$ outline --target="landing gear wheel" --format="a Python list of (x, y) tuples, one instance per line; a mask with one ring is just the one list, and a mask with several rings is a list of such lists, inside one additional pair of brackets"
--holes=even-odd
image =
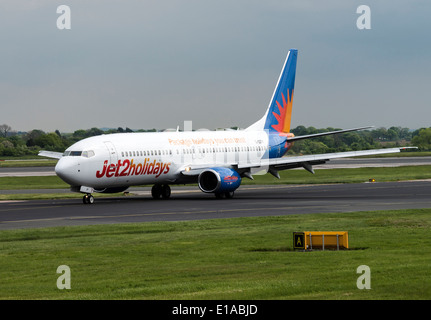
[(221, 199), (225, 197), (225, 195), (226, 194), (217, 192), (216, 191), (215, 196), (217, 199)]
[(224, 199), (222, 198), (230, 199), (234, 197), (234, 191), (230, 191), (232, 192), (219, 192), (215, 193), (215, 197), (218, 199)]
[(234, 191), (230, 192), (226, 192), (225, 194), (225, 197), (228, 199), (230, 199), (234, 197)]
[(86, 204), (93, 204), (94, 202), (94, 197), (90, 194), (88, 194), (84, 196), (83, 199), (83, 203)]
[(171, 189), (169, 185), (163, 185), (161, 189), (161, 195), (163, 199), (168, 199), (170, 197), (171, 193)]
[(160, 198), (162, 194), (162, 185), (157, 184), (153, 186), (151, 190), (151, 194), (154, 199), (160, 199)]

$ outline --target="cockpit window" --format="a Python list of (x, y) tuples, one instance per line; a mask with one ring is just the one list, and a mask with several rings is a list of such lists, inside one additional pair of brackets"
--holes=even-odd
[(81, 156), (87, 158), (89, 158), (95, 156), (95, 152), (92, 150), (88, 150), (86, 151), (65, 151), (63, 155), (64, 157), (69, 156)]
[(89, 151), (84, 151), (82, 152), (82, 156), (88, 158), (93, 157), (95, 154), (93, 150), (87, 150)]

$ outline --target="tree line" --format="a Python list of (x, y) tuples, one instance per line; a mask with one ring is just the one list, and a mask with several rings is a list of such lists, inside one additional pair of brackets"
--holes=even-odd
[(17, 157), (33, 155), (37, 155), (40, 150), (62, 152), (71, 145), (78, 141), (88, 137), (104, 134), (131, 132), (155, 132), (157, 129), (135, 131), (128, 128), (121, 128), (104, 130), (97, 128), (93, 128), (86, 130), (81, 129), (71, 133), (62, 133), (58, 130), (47, 133), (41, 130), (36, 129), (29, 132), (18, 132), (12, 131), (10, 127), (6, 125), (0, 125), (0, 157)]
[[(302, 154), (325, 153), (335, 152), (354, 151), (387, 147), (393, 147), (408, 146), (413, 144), (423, 129), (411, 130), (409, 128), (395, 127), (394, 126), (387, 129), (382, 127), (370, 130), (357, 131), (302, 140), (297, 141), (289, 152), (292, 154)], [(341, 130), (342, 129), (329, 127), (322, 129), (318, 129), (311, 127), (298, 126), (290, 131), (297, 136), (326, 132)], [(423, 145), (423, 150), (431, 150), (431, 139), (427, 145)]]
[[(423, 128), (415, 130), (399, 127), (391, 127), (389, 128), (378, 128), (370, 130), (366, 130), (297, 141), (289, 152), (291, 154), (307, 154), (352, 151), (389, 147), (407, 146), (411, 145), (416, 146), (422, 151), (431, 151), (431, 128)], [(71, 133), (61, 133), (57, 130), (54, 132), (46, 132), (36, 129), (29, 132), (19, 132), (13, 131), (11, 127), (7, 125), (0, 125), (0, 157), (16, 157), (32, 155), (37, 155), (40, 150), (45, 150), (62, 152), (75, 142), (88, 137), (104, 134), (130, 132), (156, 132), (156, 129), (146, 130), (131, 130), (129, 127), (124, 129), (120, 127), (116, 129), (103, 130), (98, 128), (93, 128), (85, 130), (81, 129)], [(317, 129), (313, 127), (298, 126), (290, 131), (296, 136), (340, 130), (340, 129), (328, 127), (328, 128)]]

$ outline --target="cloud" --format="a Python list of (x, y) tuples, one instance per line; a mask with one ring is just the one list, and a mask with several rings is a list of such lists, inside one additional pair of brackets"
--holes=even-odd
[[(388, 1), (370, 2), (373, 29), (360, 32), (356, 27), (358, 1), (351, 2), (302, 0), (288, 1), (178, 1), (91, 1), (75, 0), (69, 4), (72, 12), (72, 29), (60, 31), (56, 27), (56, 8), (65, 1), (6, 0), (0, 3), (0, 40), (3, 45), (0, 62), (0, 106), (9, 110), (4, 121), (17, 130), (38, 128), (48, 130), (73, 131), (77, 129), (104, 126), (139, 128), (163, 128), (180, 126), (183, 120), (193, 120), (194, 125), (207, 128), (249, 125), (264, 114), (287, 51), (294, 46), (299, 49), (293, 120), (296, 124), (346, 127), (372, 124), (380, 125), (423, 126), (424, 120), (430, 118), (424, 83), (429, 83), (430, 70), (428, 33), (431, 24), (427, 16), (431, 5), (426, 1)], [(406, 110), (421, 117), (408, 116)]]

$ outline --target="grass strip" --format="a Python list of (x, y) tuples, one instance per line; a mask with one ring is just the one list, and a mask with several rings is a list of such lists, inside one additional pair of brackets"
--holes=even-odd
[[(0, 231), (0, 299), (409, 299), (431, 299), (430, 267), (431, 245), (431, 209), (410, 210), (258, 217), (176, 222), (164, 222), (10, 230)], [(292, 232), (306, 230), (348, 231), (350, 249), (341, 251), (320, 251), (306, 252), (292, 251)], [(59, 275), (56, 271), (59, 265), (68, 265), (71, 271), (71, 290), (58, 290), (56, 284)], [(356, 285), (359, 275), (355, 272), (360, 265), (369, 265), (371, 273), (371, 290), (359, 290)]]

